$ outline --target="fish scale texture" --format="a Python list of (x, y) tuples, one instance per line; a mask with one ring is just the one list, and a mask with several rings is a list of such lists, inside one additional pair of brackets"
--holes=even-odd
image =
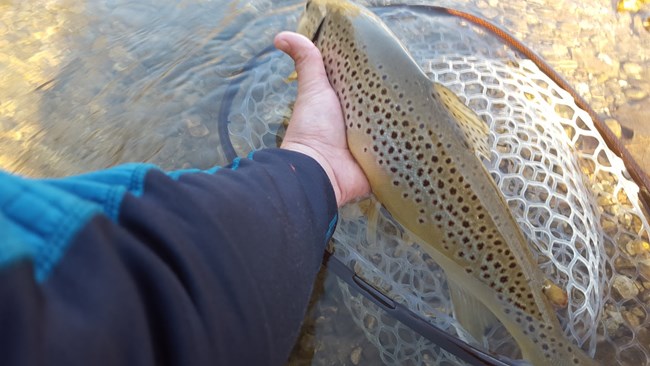
[[(648, 254), (635, 250), (638, 240), (648, 240), (648, 223), (637, 197), (639, 188), (629, 177), (622, 161), (606, 145), (587, 113), (576, 106), (569, 94), (561, 89), (531, 62), (518, 56), (499, 40), (459, 20), (395, 9), (381, 12), (380, 16), (405, 45), (430, 78), (448, 87), (485, 121), (490, 129), (490, 156), (481, 157), (507, 201), (514, 216), (529, 242), (530, 248), (539, 266), (549, 279), (568, 292), (569, 305), (557, 313), (567, 337), (597, 359), (615, 360), (619, 364), (650, 364), (650, 342), (644, 341), (650, 324), (648, 305), (641, 300), (642, 290), (631, 296), (614, 287), (616, 282), (641, 283), (649, 281), (638, 268)], [(380, 208), (377, 221), (369, 221), (366, 216), (379, 206), (374, 200), (342, 208), (338, 228), (334, 235), (335, 255), (372, 283), (431, 322), (467, 341), (508, 357), (520, 357), (516, 344), (503, 329), (493, 328), (486, 344), (478, 344), (454, 318), (445, 275), (432, 259)], [(229, 128), (234, 147), (240, 154), (275, 143), (278, 127), (290, 114), (290, 102), (296, 95), (295, 85), (283, 82), (294, 66), (285, 58), (270, 57), (259, 65), (243, 83), (257, 88), (243, 88), (233, 101)], [(416, 336), (401, 323), (393, 321), (373, 305), (351, 292), (342, 284), (344, 300), (387, 364), (461, 364), (459, 360)], [(615, 320), (632, 311), (637, 314), (637, 323)]]

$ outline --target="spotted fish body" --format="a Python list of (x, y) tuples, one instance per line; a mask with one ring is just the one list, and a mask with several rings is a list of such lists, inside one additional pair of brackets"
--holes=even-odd
[(494, 182), (476, 154), (489, 154), (487, 126), (451, 92), (441, 85), (430, 81), (397, 39), (377, 17), (367, 10), (346, 1), (316, 0), (308, 2), (297, 31), (312, 39), (321, 52), (330, 83), (338, 95), (345, 117), (349, 148), (369, 179), (374, 194), (396, 220), (423, 242), (423, 246), (444, 269), (450, 281), (490, 311), (508, 330), (521, 348), (524, 358), (536, 365), (591, 365), (595, 363), (563, 335), (552, 304), (542, 291), (547, 281), (537, 268), (525, 239)]

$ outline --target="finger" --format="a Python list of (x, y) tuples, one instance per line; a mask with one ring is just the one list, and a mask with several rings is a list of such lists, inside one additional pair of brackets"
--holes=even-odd
[(294, 61), (296, 70), (298, 77), (299, 88), (304, 87), (330, 87), (327, 78), (320, 51), (317, 48), (310, 40), (302, 35), (291, 32), (281, 32), (275, 38), (274, 43), (276, 47), (290, 56)]

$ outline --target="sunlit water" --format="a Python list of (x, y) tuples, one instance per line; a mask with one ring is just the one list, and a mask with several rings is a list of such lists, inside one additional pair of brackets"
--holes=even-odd
[[(277, 31), (294, 28), (302, 7), (298, 1), (85, 1), (0, 1), (0, 168), (31, 176), (60, 176), (98, 169), (129, 161), (153, 162), (167, 169), (194, 167), (203, 168), (227, 163), (228, 155), (221, 140), (229, 105), (227, 98), (255, 72), (250, 60), (263, 51), (267, 57), (287, 57), (268, 49)], [(578, 89), (600, 114), (617, 119), (623, 126), (621, 134), (641, 164), (649, 164), (650, 121), (644, 112), (650, 109), (650, 36), (644, 25), (650, 6), (636, 13), (617, 13), (615, 2), (478, 0), (441, 3), (476, 13), (502, 25), (542, 55)], [(377, 357), (337, 302), (335, 287), (326, 281), (325, 290), (303, 335), (303, 345), (296, 349), (293, 362), (301, 363), (315, 355), (314, 364), (345, 363), (378, 361)], [(290, 101), (278, 100), (278, 113), (289, 116)]]
[[(293, 26), (296, 17), (288, 19), (282, 5), (262, 1), (250, 2), (155, 2), (91, 1), (86, 3), (73, 1), (21, 2), (0, 5), (0, 165), (9, 170), (36, 176), (63, 175), (102, 168), (126, 161), (149, 161), (170, 169), (190, 166), (203, 167), (224, 163), (216, 130), (221, 97), (230, 79), (240, 73), (243, 64), (260, 49), (270, 45), (277, 30)], [(273, 19), (273, 11), (282, 11), (282, 19)]]
[[(170, 169), (190, 166), (205, 167), (226, 162), (221, 151), (217, 129), (221, 98), (228, 83), (243, 72), (242, 68), (251, 57), (271, 44), (273, 36), (280, 30), (293, 28), (301, 9), (297, 1), (112, 1), (5, 1), (0, 1), (0, 167), (32, 176), (57, 176), (102, 168), (126, 161), (149, 161)], [(481, 1), (457, 1), (454, 6), (478, 13), (503, 25), (544, 56), (571, 80), (599, 112), (616, 117), (627, 127), (643, 124), (643, 112), (650, 104), (650, 35), (642, 26), (642, 14), (618, 13), (610, 2), (551, 2)], [(647, 123), (637, 128), (643, 132), (650, 130)], [(640, 150), (640, 161), (645, 159), (645, 152)]]

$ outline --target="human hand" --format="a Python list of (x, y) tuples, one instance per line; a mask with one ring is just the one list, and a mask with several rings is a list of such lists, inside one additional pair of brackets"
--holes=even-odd
[(299, 34), (291, 32), (281, 32), (275, 38), (274, 44), (277, 48), (286, 53), (294, 60), (298, 78), (298, 93), (293, 112), (281, 148), (303, 153), (315, 159), (323, 168), (331, 181), (339, 207), (354, 199), (369, 194), (370, 188), (368, 180), (348, 149), (344, 119), (339, 101), (328, 80), (320, 52), (310, 40)]

